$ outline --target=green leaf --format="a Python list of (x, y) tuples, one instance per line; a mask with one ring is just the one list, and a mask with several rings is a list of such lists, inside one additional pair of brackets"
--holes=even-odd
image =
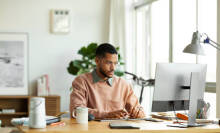
[(125, 65), (125, 63), (124, 62), (120, 62), (120, 65)]
[(74, 60), (73, 63), (74, 66), (80, 69), (82, 68), (82, 64), (81, 66), (82, 62), (81, 60)]
[(97, 50), (95, 49), (99, 46), (98, 45), (97, 43), (90, 43), (87, 48), (90, 53), (91, 51), (91, 53), (95, 51)]
[(78, 75), (88, 72), (91, 72), (87, 69), (80, 69), (77, 74)]
[(124, 72), (119, 70), (115, 70), (114, 74), (120, 77), (124, 75)]
[(114, 48), (118, 51), (116, 52), (119, 52), (119, 47)]
[(69, 73), (73, 75), (77, 75), (77, 73), (79, 70), (79, 68), (78, 68), (73, 65), (73, 61), (72, 60), (69, 64), (68, 68), (67, 69)]
[(94, 59), (95, 57), (95, 53), (98, 46), (97, 43), (90, 43), (88, 47), (87, 48), (89, 54), (88, 55), (89, 60), (90, 59)]
[(78, 54), (79, 54), (83, 56), (85, 56), (87, 52), (87, 51), (86, 47), (82, 47), (78, 52)]

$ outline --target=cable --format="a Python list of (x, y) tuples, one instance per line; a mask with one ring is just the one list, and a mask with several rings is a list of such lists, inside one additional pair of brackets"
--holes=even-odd
[(175, 105), (173, 101), (172, 103), (173, 107), (172, 105), (173, 109), (173, 111), (175, 116), (176, 122), (181, 125), (182, 125), (178, 120), (175, 109)]
[(188, 115), (188, 112), (185, 110), (187, 110), (186, 107), (186, 102), (188, 101), (185, 101), (187, 100), (183, 101), (184, 103), (183, 107), (184, 105), (184, 111), (185, 115)]

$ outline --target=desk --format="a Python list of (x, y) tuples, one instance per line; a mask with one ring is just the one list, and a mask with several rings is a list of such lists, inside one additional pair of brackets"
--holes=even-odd
[(62, 120), (63, 121), (67, 124), (64, 126), (58, 126), (60, 125), (54, 126), (47, 126), (47, 128), (43, 129), (30, 129), (27, 127), (23, 127), (25, 126), (18, 128), (24, 133), (72, 133), (176, 133), (178, 129), (178, 133), (213, 133), (220, 132), (220, 126), (218, 125), (211, 124), (204, 127), (186, 128), (180, 128), (168, 127), (165, 125), (172, 122), (158, 122), (138, 121), (133, 121), (131, 122), (136, 122), (141, 124), (141, 128), (143, 125), (143, 128), (139, 129), (110, 129), (108, 125), (109, 125), (109, 122), (102, 122), (92, 121), (87, 124), (77, 124), (75, 120), (76, 119), (71, 119), (67, 118)]
[(4, 127), (0, 127), (0, 133), (10, 133), (12, 130), (12, 128)]

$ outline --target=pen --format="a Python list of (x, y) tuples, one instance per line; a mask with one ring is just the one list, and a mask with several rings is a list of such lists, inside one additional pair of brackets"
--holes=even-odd
[(64, 126), (65, 124), (65, 122), (61, 121), (60, 122), (56, 122), (49, 125), (53, 126), (58, 125)]
[(187, 123), (185, 122), (181, 122), (173, 121), (174, 124), (183, 123)]

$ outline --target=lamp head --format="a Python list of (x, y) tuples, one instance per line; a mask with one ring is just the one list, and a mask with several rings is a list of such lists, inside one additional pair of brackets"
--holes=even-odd
[(193, 33), (193, 35), (191, 43), (184, 48), (183, 52), (186, 53), (194, 54), (199, 55), (205, 55), (204, 51), (200, 43), (200, 35), (198, 31), (197, 31)]

